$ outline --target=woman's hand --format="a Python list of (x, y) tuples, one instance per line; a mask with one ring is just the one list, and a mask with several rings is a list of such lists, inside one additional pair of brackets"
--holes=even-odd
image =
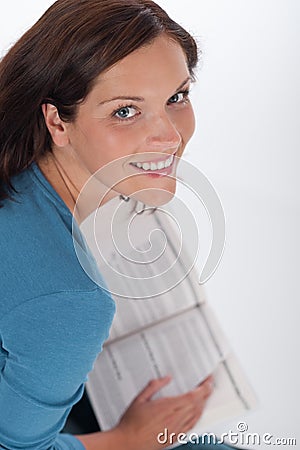
[(168, 434), (173, 433), (177, 435), (180, 433), (185, 433), (193, 427), (201, 416), (208, 398), (212, 391), (212, 378), (210, 375), (206, 380), (201, 383), (197, 388), (184, 394), (172, 397), (166, 397), (152, 400), (153, 395), (170, 382), (171, 377), (166, 377), (152, 380), (134, 400), (124, 414), (114, 431), (123, 436), (124, 447), (133, 450), (151, 450), (160, 449), (169, 445), (168, 441), (165, 445), (158, 442), (157, 437), (159, 433), (163, 432), (166, 427)]

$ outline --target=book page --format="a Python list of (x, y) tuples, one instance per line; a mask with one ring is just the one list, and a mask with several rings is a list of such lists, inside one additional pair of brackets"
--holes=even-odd
[(104, 211), (94, 213), (82, 224), (81, 229), (91, 250), (109, 290), (116, 302), (117, 312), (110, 333), (110, 339), (115, 339), (120, 336), (135, 331), (185, 310), (205, 301), (205, 293), (203, 287), (199, 285), (195, 268), (190, 257), (183, 248), (180, 236), (168, 215), (159, 211), (146, 211), (142, 214), (138, 214), (132, 209), (132, 205), (117, 198), (103, 206)]
[(106, 430), (114, 426), (130, 403), (151, 379), (164, 376), (168, 374), (172, 376), (172, 382), (161, 390), (156, 396), (164, 396), (175, 395), (189, 391), (206, 378), (209, 374), (213, 373), (229, 352), (229, 346), (224, 338), (220, 339), (221, 330), (212, 329), (206, 314), (207, 305), (201, 305), (158, 324), (146, 328), (141, 332), (129, 336), (106, 344), (98, 358), (93, 371), (89, 374), (88, 391), (98, 420), (102, 429)]
[[(212, 433), (218, 437), (217, 428), (219, 424), (229, 420), (245, 418), (248, 413), (258, 406), (258, 402), (257, 397), (252, 387), (246, 378), (242, 368), (234, 353), (230, 353), (218, 366), (213, 373), (214, 381), (214, 389), (206, 404), (203, 414), (193, 428), (186, 433), (186, 443), (192, 437), (199, 436), (204, 433)], [(169, 449), (177, 447), (179, 444), (176, 442), (165, 448)], [(165, 439), (164, 435), (161, 439)]]
[[(121, 336), (125, 336), (130, 333), (140, 330), (148, 325), (158, 323), (166, 318), (170, 318), (177, 314), (188, 310), (191, 308), (203, 303), (205, 299), (204, 289), (199, 286), (195, 287), (195, 282), (192, 282), (191, 275), (185, 278), (182, 282), (166, 292), (149, 299), (129, 299), (121, 298), (117, 296), (113, 296), (116, 303), (116, 312), (110, 332), (109, 340), (113, 340)], [(127, 292), (136, 292), (135, 282), (132, 278), (127, 281)], [(157, 285), (159, 285), (159, 280), (156, 281)]]
[[(117, 311), (108, 340), (105, 344), (88, 379), (87, 390), (96, 416), (102, 429), (106, 430), (116, 425), (131, 402), (151, 379), (169, 374), (173, 377), (172, 382), (161, 390), (156, 396), (177, 395), (192, 389), (210, 374), (214, 373), (215, 389), (196, 428), (199, 434), (218, 421), (232, 416), (253, 407), (255, 396), (227, 341), (212, 311), (207, 304), (203, 287), (199, 283), (193, 255), (185, 251), (181, 236), (168, 215), (158, 211), (139, 214), (132, 209), (132, 205), (117, 198), (100, 208), (101, 214), (96, 213), (88, 218), (82, 226), (82, 230), (110, 292), (116, 301)], [(189, 250), (193, 247), (190, 241)]]

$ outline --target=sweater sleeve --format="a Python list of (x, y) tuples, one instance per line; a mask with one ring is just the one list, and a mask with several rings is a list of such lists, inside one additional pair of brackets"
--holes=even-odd
[(113, 301), (107, 294), (97, 288), (87, 292), (64, 292), (48, 295), (27, 301), (18, 306), (1, 319), (0, 325), (1, 335), (1, 352), (5, 354), (5, 363), (1, 371), (0, 380), (0, 448), (10, 449), (63, 450), (69, 449), (84, 450), (82, 443), (73, 436), (60, 433), (72, 406), (81, 398), (88, 373), (92, 368), (96, 356), (101, 351), (103, 342), (107, 339), (114, 311)]

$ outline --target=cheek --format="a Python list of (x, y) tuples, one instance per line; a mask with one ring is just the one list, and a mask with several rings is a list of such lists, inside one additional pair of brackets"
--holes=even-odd
[(76, 152), (91, 172), (95, 172), (104, 166), (114, 161), (131, 154), (134, 137), (130, 132), (124, 132), (121, 128), (103, 127), (96, 124), (92, 127), (86, 127), (82, 132), (80, 138), (77, 135), (72, 144), (72, 145)]
[(98, 134), (98, 144), (95, 158), (100, 166), (123, 157), (125, 159), (131, 155), (139, 151), (143, 148), (143, 143), (145, 139), (145, 131), (142, 127), (118, 124), (106, 128), (103, 132)]
[(178, 124), (179, 130), (183, 140), (184, 145), (186, 145), (194, 133), (195, 129), (195, 117), (193, 109), (191, 105), (188, 106), (190, 107), (185, 110), (180, 118), (180, 123)]

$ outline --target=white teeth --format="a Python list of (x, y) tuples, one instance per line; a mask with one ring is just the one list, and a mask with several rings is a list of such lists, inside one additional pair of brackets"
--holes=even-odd
[(131, 163), (134, 165), (139, 168), (144, 170), (147, 171), (152, 170), (150, 171), (160, 170), (170, 167), (172, 164), (174, 159), (174, 155), (171, 155), (167, 160), (158, 162), (159, 163), (151, 162), (147, 163), (149, 162), (142, 163), (138, 162), (139, 163)]

